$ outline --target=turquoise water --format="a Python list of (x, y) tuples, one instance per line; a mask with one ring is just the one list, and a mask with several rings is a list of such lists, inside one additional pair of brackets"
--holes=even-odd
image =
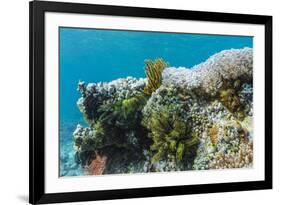
[(144, 60), (160, 57), (167, 61), (171, 66), (178, 67), (178, 66), (191, 67), (205, 60), (212, 55), (222, 50), (234, 48), (253, 47), (253, 41), (252, 37), (213, 35), (187, 34), (164, 33), (158, 32), (145, 32), (109, 30), (66, 28), (60, 28), (59, 32), (60, 42), (59, 54), (60, 64), (60, 168), (60, 175), (79, 175), (80, 171), (79, 167), (75, 165), (73, 154), (72, 133), (78, 123), (83, 124), (83, 119), (76, 105), (80, 93), (76, 92), (77, 83), (81, 80), (88, 82), (110, 81), (118, 78), (130, 76), (137, 77), (144, 77)]

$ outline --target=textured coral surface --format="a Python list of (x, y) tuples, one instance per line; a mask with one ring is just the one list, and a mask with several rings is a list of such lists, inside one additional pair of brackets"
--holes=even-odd
[(77, 102), (78, 107), (84, 117), (87, 126), (78, 125), (73, 134), (76, 164), (87, 174), (106, 174), (174, 171), (214, 169), (237, 168), (244, 168), (251, 167), (253, 163), (253, 137), (252, 128), (253, 106), (253, 84), (252, 80), (253, 70), (252, 48), (225, 50), (212, 56), (204, 62), (191, 68), (181, 68), (169, 67), (163, 59), (159, 59), (146, 61), (146, 78), (137, 79), (132, 77), (122, 78), (109, 82), (91, 83), (79, 82), (78, 89), (81, 95)]

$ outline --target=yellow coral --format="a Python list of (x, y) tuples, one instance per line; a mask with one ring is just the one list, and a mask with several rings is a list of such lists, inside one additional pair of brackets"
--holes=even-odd
[(152, 159), (152, 162), (156, 162), (166, 158), (167, 159), (169, 155), (173, 157), (177, 163), (181, 162), (185, 159), (189, 159), (193, 157), (194, 151), (196, 149), (199, 139), (198, 134), (192, 132), (191, 129), (190, 124), (179, 117), (179, 112), (177, 111), (171, 114), (171, 107), (165, 107), (159, 112), (154, 112), (148, 122), (147, 122), (146, 126), (151, 132), (151, 137), (153, 141), (151, 148), (155, 153)]
[(251, 134), (253, 134), (253, 117), (249, 116), (248, 117), (244, 117), (246, 118), (241, 122), (241, 126), (248, 132)]
[(158, 58), (154, 61), (150, 60), (146, 60), (145, 63), (145, 71), (148, 82), (144, 89), (144, 92), (149, 95), (161, 86), (162, 80), (162, 71), (169, 65), (163, 60), (164, 59)]
[(217, 125), (215, 125), (209, 129), (208, 132), (208, 133), (210, 137), (210, 139), (213, 145), (216, 145), (218, 140), (218, 129)]

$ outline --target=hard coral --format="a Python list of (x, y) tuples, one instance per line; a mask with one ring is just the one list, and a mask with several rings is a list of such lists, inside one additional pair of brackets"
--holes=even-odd
[[(239, 122), (225, 120), (218, 124), (214, 125), (216, 130), (214, 131), (209, 131), (204, 133), (197, 151), (197, 155), (195, 158), (193, 168), (196, 169), (215, 169), (234, 168), (251, 167), (253, 158), (253, 146), (251, 141), (247, 138), (248, 132), (241, 126)], [(216, 143), (213, 143), (214, 134), (216, 138)]]
[(206, 94), (213, 96), (215, 96), (217, 93), (223, 86), (225, 82), (230, 81), (236, 80), (241, 78), (245, 81), (251, 81), (252, 77), (253, 57), (253, 52), (251, 48), (245, 48), (241, 49), (235, 49), (225, 50), (218, 53), (212, 56), (204, 62), (200, 64), (193, 66), (190, 70), (183, 67), (177, 68), (172, 67), (164, 69), (162, 76), (163, 78), (163, 85), (169, 86), (172, 85), (183, 88), (188, 90), (192, 90), (197, 89)]

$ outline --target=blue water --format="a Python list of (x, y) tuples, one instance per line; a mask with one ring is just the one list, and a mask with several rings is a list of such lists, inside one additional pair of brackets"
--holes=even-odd
[(187, 34), (178, 34), (172, 33), (128, 31), (91, 29), (71, 28), (63, 28), (59, 28), (60, 46), (59, 50), (60, 56), (60, 129), (61, 175), (73, 175), (80, 174), (75, 172), (77, 168), (73, 165), (72, 132), (77, 123), (83, 123), (82, 117), (76, 105), (77, 100), (80, 96), (76, 89), (78, 81), (82, 80), (86, 82), (110, 81), (122, 77), (132, 76), (135, 77), (144, 77), (144, 60), (160, 57), (167, 61), (172, 66), (177, 67), (179, 66), (190, 67), (203, 61), (212, 55), (222, 50), (233, 48), (253, 47), (253, 41), (252, 37), (213, 35)]

